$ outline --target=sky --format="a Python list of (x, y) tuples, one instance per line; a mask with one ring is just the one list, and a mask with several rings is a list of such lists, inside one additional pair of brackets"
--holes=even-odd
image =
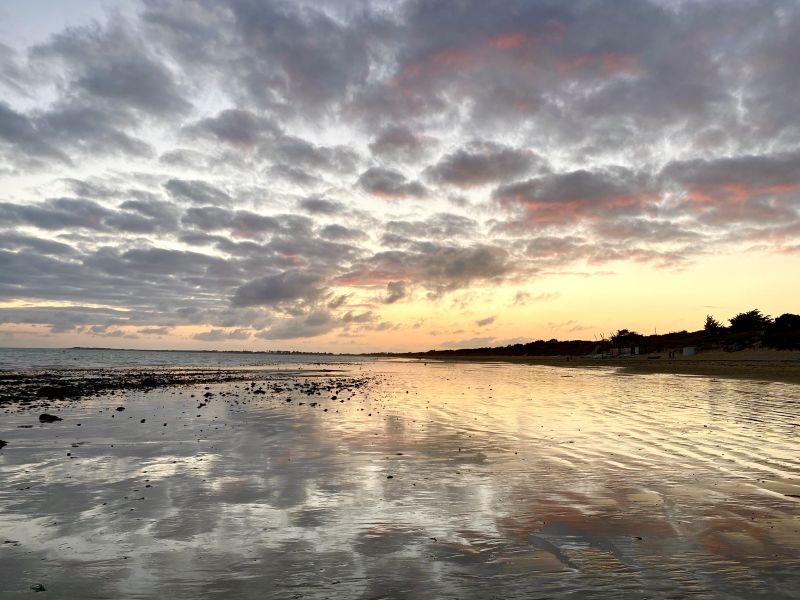
[(800, 310), (800, 7), (796, 0), (589, 0), (361, 1), (186, 0), (88, 1), (25, 0), (0, 5), (0, 345), (337, 351), (399, 351), (499, 345), (542, 339), (599, 339), (623, 327), (645, 333), (700, 329), (708, 313), (722, 320), (755, 307), (772, 316)]

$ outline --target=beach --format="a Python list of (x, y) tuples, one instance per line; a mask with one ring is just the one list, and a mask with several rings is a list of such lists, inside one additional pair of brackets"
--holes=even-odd
[[(26, 597), (39, 585), (53, 597), (295, 598), (529, 598), (588, 595), (594, 598), (707, 597), (792, 598), (800, 587), (800, 475), (796, 384), (668, 374), (622, 374), (616, 369), (502, 363), (378, 360), (348, 363), (212, 370), (161, 369), (159, 382), (138, 380), (153, 370), (90, 370), (80, 377), (122, 381), (78, 398), (42, 397), (32, 382), (29, 401), (7, 400), (2, 406), (0, 465), (0, 576), (4, 598)], [(40, 422), (43, 412), (63, 420)]]
[(578, 356), (505, 356), (501, 354), (418, 354), (413, 356), (423, 361), (504, 362), (570, 368), (612, 368), (623, 374), (676, 374), (731, 379), (744, 379), (768, 382), (780, 382), (800, 384), (800, 351), (781, 351), (764, 349), (734, 352), (714, 351), (698, 353), (692, 356), (677, 356), (670, 358), (666, 352), (651, 355), (595, 358)]

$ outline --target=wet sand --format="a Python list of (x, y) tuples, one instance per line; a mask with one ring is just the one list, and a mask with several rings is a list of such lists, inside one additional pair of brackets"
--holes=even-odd
[[(800, 585), (800, 452), (797, 385), (657, 374), (621, 377), (611, 369), (560, 369), (536, 365), (376, 361), (328, 371), (237, 372), (230, 381), (183, 381), (164, 387), (114, 388), (81, 399), (10, 401), (0, 408), (0, 438), (9, 443), (0, 452), (0, 592), (7, 598), (28, 597), (39, 584), (54, 598), (655, 598), (795, 598)], [(43, 410), (64, 420), (40, 424)]]
[(616, 368), (620, 373), (639, 374), (678, 374), (731, 379), (743, 379), (800, 384), (800, 352), (792, 351), (768, 351), (746, 351), (731, 353), (720, 351), (700, 353), (694, 356), (669, 358), (663, 353), (652, 358), (646, 356), (598, 359), (585, 357), (515, 356), (478, 355), (474, 356), (466, 355), (446, 357), (440, 356), (433, 358), (421, 354), (416, 358), (423, 361), (494, 362), (503, 362), (573, 368)]

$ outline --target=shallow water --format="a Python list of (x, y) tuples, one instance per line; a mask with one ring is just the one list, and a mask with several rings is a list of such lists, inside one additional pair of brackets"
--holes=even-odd
[(86, 348), (8, 348), (0, 347), (0, 368), (5, 370), (99, 368), (164, 367), (186, 368), (190, 367), (215, 368), (271, 366), (312, 363), (359, 362), (364, 358), (356, 356), (316, 354), (273, 354), (266, 352), (220, 352), (133, 350)]
[(718, 598), (800, 598), (800, 421), (800, 387), (791, 385), (662, 375), (625, 376), (608, 369), (562, 369), (530, 365), (377, 361), (351, 365), (346, 375), (371, 375), (372, 383), (357, 391), (311, 398), (293, 392), (252, 396), (241, 383), (209, 386), (216, 395), (203, 409), (196, 409), (203, 388), (129, 393), (51, 409), (65, 420), (41, 426), (33, 412), (0, 413), (0, 437), (10, 444), (0, 451), (0, 589), (4, 597), (28, 596), (31, 585), (43, 583), (51, 597), (78, 598)]

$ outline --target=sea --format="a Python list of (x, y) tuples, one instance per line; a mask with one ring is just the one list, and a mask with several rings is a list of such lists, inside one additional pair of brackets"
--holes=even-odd
[(135, 368), (157, 367), (162, 368), (210, 368), (265, 367), (284, 364), (306, 364), (363, 361), (364, 357), (348, 355), (252, 352), (167, 351), (94, 348), (0, 348), (0, 370), (60, 369)]

